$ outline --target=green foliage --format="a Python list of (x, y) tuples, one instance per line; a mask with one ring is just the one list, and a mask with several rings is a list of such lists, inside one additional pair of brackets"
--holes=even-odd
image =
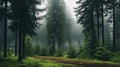
[(74, 47), (72, 46), (70, 46), (68, 52), (67, 53), (67, 57), (70, 58), (75, 58), (77, 54), (76, 55), (76, 51)]
[(116, 62), (119, 63), (120, 61), (120, 51), (116, 52), (114, 52), (112, 57), (111, 60), (112, 62)]
[(22, 63), (17, 62), (17, 57), (13, 57), (1, 58), (0, 56), (0, 67), (75, 67), (73, 65), (69, 64), (56, 63), (51, 61), (40, 59), (29, 57), (28, 57), (25, 59), (24, 59)]
[(42, 47), (39, 45), (37, 45), (36, 47), (35, 45), (34, 52), (35, 55), (46, 56), (48, 55), (48, 49), (46, 47)]
[(52, 56), (53, 56), (55, 52), (53, 46), (50, 45), (49, 48), (49, 55)]
[(80, 47), (79, 51), (77, 53), (77, 58), (82, 59), (89, 59), (90, 57), (89, 53), (87, 53), (86, 49), (84, 47)]
[(54, 55), (54, 50), (55, 52), (54, 47), (55, 46), (56, 46), (55, 42), (56, 43), (58, 43), (57, 47), (58, 45), (58, 47), (60, 50), (64, 39), (63, 33), (64, 31), (64, 25), (66, 21), (66, 10), (65, 12), (66, 8), (65, 10), (65, 4), (63, 0), (49, 0), (48, 3), (49, 1), (48, 5), (49, 4), (48, 8), (47, 19), (47, 27), (48, 33), (47, 31), (48, 44), (50, 45), (49, 50), (50, 50), (49, 54), (52, 55)]
[(2, 57), (2, 53), (3, 54), (1, 50), (0, 52), (0, 57)]
[(40, 55), (40, 47), (38, 43), (36, 46), (35, 44), (34, 50), (34, 54)]
[(109, 60), (111, 58), (112, 54), (108, 49), (105, 49), (107, 48), (103, 46), (99, 46), (99, 48), (98, 46), (94, 55), (97, 59), (102, 60)]
[(13, 55), (12, 51), (9, 51), (8, 54), (8, 56), (12, 56)]
[(84, 36), (85, 34), (85, 38), (84, 43), (82, 47), (84, 51), (84, 53), (82, 54), (86, 55), (86, 53), (89, 57), (93, 58), (94, 56), (95, 50), (96, 52), (96, 48), (98, 45), (97, 46), (96, 41), (92, 33), (85, 33)]
[(57, 49), (55, 52), (54, 56), (59, 57), (63, 56), (63, 51), (61, 49)]
[(25, 55), (28, 56), (32, 56), (33, 54), (33, 46), (31, 37), (28, 35), (27, 35), (25, 39)]
[(43, 47), (42, 46), (40, 53), (41, 56), (47, 56), (48, 55), (48, 51), (47, 48)]

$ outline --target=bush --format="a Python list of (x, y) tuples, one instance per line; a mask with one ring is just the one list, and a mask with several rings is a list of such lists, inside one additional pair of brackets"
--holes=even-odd
[(12, 51), (9, 51), (8, 54), (8, 56), (12, 56), (13, 55)]
[(0, 57), (2, 57), (3, 52), (1, 50), (0, 53)]
[(118, 62), (119, 64), (120, 60), (120, 51), (113, 53), (113, 55), (111, 59), (111, 61), (116, 62)]
[(89, 53), (87, 53), (87, 51), (82, 47), (80, 47), (79, 52), (78, 50), (77, 57), (80, 59), (89, 59), (90, 57)]
[(57, 49), (55, 52), (54, 56), (58, 57), (63, 56), (63, 51), (61, 49)]
[(75, 58), (77, 55), (75, 48), (72, 46), (70, 46), (68, 52), (67, 53), (67, 57), (70, 58)]
[(35, 54), (40, 55), (40, 48), (39, 44), (36, 44), (34, 48), (34, 54), (37, 55)]
[(110, 59), (112, 55), (112, 53), (107, 49), (103, 46), (100, 46), (96, 48), (96, 51), (94, 55), (97, 59), (101, 60), (105, 60), (106, 61), (110, 60)]
[(48, 49), (49, 51), (49, 53), (47, 53), (51, 56), (54, 56), (55, 52), (54, 48), (52, 48), (54, 47), (50, 45)]
[(48, 55), (48, 51), (47, 48), (43, 47), (42, 46), (40, 53), (41, 56), (47, 56)]
[(25, 55), (28, 56), (32, 56), (33, 54), (33, 46), (31, 37), (28, 35), (27, 35), (25, 39)]

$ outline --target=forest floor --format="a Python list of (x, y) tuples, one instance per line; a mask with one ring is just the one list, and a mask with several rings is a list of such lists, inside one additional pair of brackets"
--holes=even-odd
[(41, 56), (38, 56), (34, 57), (34, 58), (46, 60), (50, 60), (58, 63), (69, 64), (76, 65), (73, 67), (120, 67), (120, 64), (119, 63), (115, 63), (104, 61), (92, 60), (94, 61), (90, 60), (91, 61), (87, 60), (83, 60), (73, 59), (60, 57), (55, 57)]
[(24, 62), (20, 63), (17, 61), (17, 57), (12, 56), (14, 57), (9, 57), (5, 58), (1, 57), (0, 60), (0, 67), (120, 67), (120, 64), (118, 63), (114, 63), (102, 61), (93, 61), (95, 60), (91, 61), (90, 59), (90, 61), (86, 60), (74, 59), (59, 57), (55, 57), (45, 56), (39, 56), (29, 57), (22, 61)]

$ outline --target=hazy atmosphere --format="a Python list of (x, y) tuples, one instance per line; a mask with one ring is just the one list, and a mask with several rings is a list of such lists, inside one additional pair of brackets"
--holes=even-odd
[(120, 67), (120, 0), (0, 0), (0, 67)]

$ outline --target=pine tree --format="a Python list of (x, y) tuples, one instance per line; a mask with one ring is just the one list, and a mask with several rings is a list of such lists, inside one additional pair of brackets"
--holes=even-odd
[(78, 23), (82, 24), (84, 28), (83, 32), (85, 36), (86, 49), (88, 53), (92, 56), (93, 56), (95, 51), (96, 51), (97, 44), (96, 41), (97, 43), (96, 39), (95, 28), (94, 16), (94, 12), (96, 8), (95, 9), (95, 4), (96, 4), (94, 0), (90, 1), (92, 0), (88, 0), (84, 1), (80, 0), (77, 2), (76, 3), (80, 5), (76, 8), (76, 12), (78, 19)]
[(7, 2), (9, 1), (6, 0), (4, 1), (5, 5), (5, 9), (4, 13), (5, 11), (4, 16), (4, 57), (7, 57)]
[[(24, 48), (25, 44), (24, 46), (25, 42), (24, 43), (25, 39), (25, 37), (28, 33), (30, 36), (35, 35), (36, 35), (35, 30), (38, 30), (36, 29), (40, 26), (38, 24), (40, 23), (36, 20), (41, 20), (41, 17), (37, 17), (36, 14), (36, 13), (40, 11), (41, 12), (45, 10), (46, 9), (36, 9), (36, 4), (40, 4), (40, 2), (36, 0), (20, 0), (22, 1), (16, 0), (11, 0), (10, 3), (11, 1), (11, 5), (12, 11), (11, 16), (12, 22), (10, 27), (13, 32), (19, 31), (19, 56), (18, 54), (19, 58), (19, 59), (17, 60), (22, 61), (23, 58), (25, 57), (24, 52)], [(44, 17), (43, 15), (42, 19)]]
[[(65, 8), (64, 10), (65, 5), (64, 0), (53, 0), (49, 1), (49, 4), (47, 18), (47, 22), (48, 36), (47, 35), (48, 39), (48, 43), (50, 47), (50, 51), (54, 51), (49, 53), (53, 53), (51, 54), (54, 55), (55, 47), (58, 46), (57, 47), (60, 51), (61, 49), (61, 47), (63, 43), (63, 38), (64, 40), (63, 35), (63, 26), (65, 22), (65, 18), (66, 20), (65, 15)], [(57, 45), (55, 44), (57, 43)]]

